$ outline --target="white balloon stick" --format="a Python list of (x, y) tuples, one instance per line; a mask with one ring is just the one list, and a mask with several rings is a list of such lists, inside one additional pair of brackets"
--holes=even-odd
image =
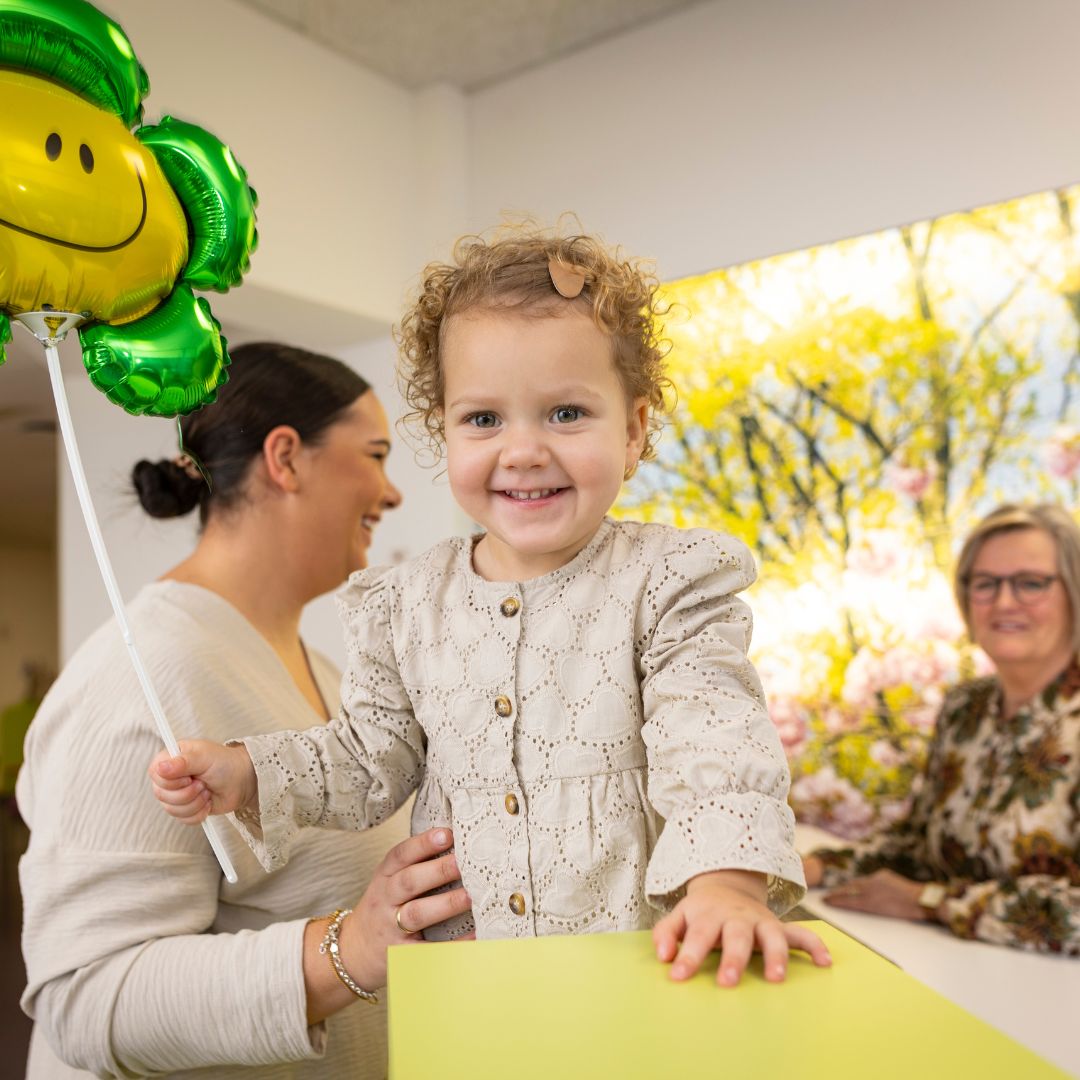
[[(104, 542), (85, 475), (71, 418), (56, 345), (63, 338), (70, 326), (57, 336), (63, 313), (26, 313), (48, 318), (49, 333), (44, 338), (24, 316), (17, 316), (44, 345), (51, 384), (67, 458), (88, 532), (101, 575), (135, 671), (165, 747), (174, 756), (179, 754), (179, 748), (152, 682), (144, 666), (128, 621), (125, 608)], [(226, 878), (231, 883), (237, 882), (237, 874), (225, 847), (220, 822), (213, 818), (206, 818), (201, 825)], [(83, 321), (77, 316), (71, 316), (78, 321)]]

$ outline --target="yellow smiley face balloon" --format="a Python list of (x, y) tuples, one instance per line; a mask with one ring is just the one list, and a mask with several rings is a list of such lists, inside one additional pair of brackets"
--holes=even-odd
[(182, 207), (152, 153), (116, 117), (44, 78), (0, 69), (0, 98), (5, 104), (5, 155), (0, 181), (0, 294), (13, 312), (50, 309), (85, 313), (102, 322), (124, 323), (149, 313), (169, 294), (188, 257), (188, 226)]
[(227, 290), (242, 282), (257, 242), (255, 195), (230, 148), (205, 129), (165, 115), (155, 125), (142, 125), (143, 104), (150, 82), (122, 28), (85, 0), (0, 0), (0, 332), (0, 364), (13, 315), (49, 310), (82, 316), (79, 332), (85, 368), (93, 384), (131, 414), (183, 415), (211, 401), (227, 376), (228, 356), (224, 337), (206, 299), (194, 295), (195, 290)]

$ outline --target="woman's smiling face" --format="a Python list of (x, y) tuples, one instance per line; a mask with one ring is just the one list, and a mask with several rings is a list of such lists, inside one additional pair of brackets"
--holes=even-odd
[(385, 511), (401, 504), (401, 494), (388, 478), (385, 465), (390, 448), (390, 430), (384, 410), (378, 398), (369, 390), (361, 395), (325, 432), (325, 437), (313, 446), (304, 446), (305, 486), (304, 525), (318, 549), (320, 566), (325, 562), (329, 590), (344, 581), (352, 572), (365, 567), (374, 529)]
[(974, 559), (968, 581), (972, 582), (985, 575), (1003, 577), (1024, 573), (1054, 579), (1043, 594), (1031, 602), (1023, 603), (1017, 598), (1015, 586), (1002, 581), (994, 599), (988, 603), (974, 603), (969, 583), (968, 600), (973, 638), (999, 668), (1018, 667), (1029, 671), (1045, 669), (1046, 681), (1050, 680), (1062, 670), (1072, 655), (1072, 615), (1066, 590), (1060, 578), (1056, 542), (1050, 534), (1039, 528), (1021, 528), (993, 535), (984, 542)]

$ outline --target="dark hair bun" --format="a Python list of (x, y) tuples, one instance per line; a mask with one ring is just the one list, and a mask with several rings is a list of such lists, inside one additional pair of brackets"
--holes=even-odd
[(200, 477), (193, 478), (181, 467), (169, 460), (161, 460), (155, 463), (141, 459), (133, 468), (132, 481), (143, 509), (151, 516), (157, 518), (172, 518), (187, 514), (199, 504), (201, 492), (206, 489), (205, 481)]

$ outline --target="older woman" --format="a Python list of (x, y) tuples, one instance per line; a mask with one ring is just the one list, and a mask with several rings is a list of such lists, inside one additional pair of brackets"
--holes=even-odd
[[(266, 875), (237, 835), (226, 838), (240, 880), (226, 883), (204, 837), (159, 813), (146, 776), (146, 763), (159, 748), (156, 731), (115, 624), (106, 624), (79, 649), (51, 689), (31, 727), (16, 794), (32, 836), (20, 869), (25, 911), (23, 943), (29, 980), (22, 1006), (35, 1020), (29, 1078), (147, 1075), (283, 1078), (383, 1077), (385, 1070), (385, 1005), (368, 1003), (385, 980), (387, 944), (409, 941), (395, 917), (403, 904), (408, 928), (425, 928), (469, 908), (462, 889), (423, 895), (458, 878), (453, 855), (430, 859), (453, 842), (447, 829), (407, 839), (408, 821), (394, 819), (367, 835), (307, 829), (298, 836), (287, 868)], [(142, 505), (154, 517), (173, 517), (198, 508), (204, 526), (193, 554), (139, 593), (128, 609), (133, 629), (177, 736), (225, 738), (327, 721), (338, 704), (338, 673), (299, 638), (302, 607), (364, 565), (376, 523), (401, 500), (384, 470), (391, 437), (382, 407), (364, 380), (340, 362), (284, 346), (254, 345), (234, 349), (231, 377), (215, 404), (181, 421), (186, 453), (173, 461), (139, 462), (133, 475)], [(322, 947), (336, 931), (341, 953)], [(330, 921), (359, 896), (354, 911)]]
[(825, 899), (836, 906), (888, 916), (939, 921), (957, 935), (1034, 950), (1080, 956), (1080, 529), (1061, 508), (1050, 505), (1026, 507), (1008, 505), (995, 510), (978, 524), (961, 551), (955, 579), (956, 596), (971, 636), (993, 662), (998, 674), (959, 685), (946, 695), (925, 770), (908, 818), (872, 842), (836, 851), (818, 850), (804, 860), (808, 884), (832, 889)]

